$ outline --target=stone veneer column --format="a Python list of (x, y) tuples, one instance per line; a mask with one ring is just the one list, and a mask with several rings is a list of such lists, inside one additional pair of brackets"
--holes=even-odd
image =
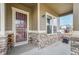
[(7, 50), (7, 41), (6, 37), (0, 37), (0, 55), (6, 54)]
[(5, 31), (5, 4), (4, 3), (0, 3), (0, 18), (1, 16), (0, 20), (1, 20), (0, 26), (1, 24), (0, 28), (1, 26), (0, 31), (0, 55), (6, 54), (7, 46), (6, 48), (7, 44), (6, 45), (7, 41), (6, 43)]

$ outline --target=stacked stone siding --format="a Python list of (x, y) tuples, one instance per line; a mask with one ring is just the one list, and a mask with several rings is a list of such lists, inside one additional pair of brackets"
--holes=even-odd
[(79, 37), (72, 37), (70, 38), (71, 42), (71, 55), (79, 55)]
[(40, 47), (44, 47), (54, 43), (59, 40), (58, 37), (58, 35), (57, 34), (51, 35), (40, 33), (39, 36), (40, 40), (39, 38), (39, 44), (38, 42), (39, 46)]
[(60, 36), (59, 38), (58, 34), (50, 35), (43, 33), (29, 33), (29, 42), (33, 44), (37, 45), (37, 46), (42, 48), (54, 43), (60, 40)]
[(29, 33), (28, 37), (29, 35), (29, 40), (28, 43), (30, 44), (34, 44), (32, 45), (38, 46), (38, 34), (36, 33)]
[(0, 55), (6, 54), (7, 48), (6, 38), (2, 37), (0, 37)]

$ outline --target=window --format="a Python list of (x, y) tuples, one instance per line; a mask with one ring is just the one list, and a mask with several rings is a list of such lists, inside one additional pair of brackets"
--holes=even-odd
[(47, 19), (47, 34), (50, 34), (57, 33), (57, 18), (56, 17), (51, 15), (52, 14), (47, 13), (46, 16), (47, 16), (46, 21)]
[(52, 28), (53, 22), (52, 17), (48, 16), (47, 16), (47, 33), (50, 34), (52, 33)]

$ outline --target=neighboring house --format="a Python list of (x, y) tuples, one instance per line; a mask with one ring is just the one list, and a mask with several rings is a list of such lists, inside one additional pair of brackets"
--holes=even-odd
[(32, 44), (34, 44), (38, 46), (39, 47), (43, 47), (55, 42), (59, 40), (60, 39), (57, 33), (59, 29), (59, 17), (64, 16), (62, 15), (66, 15), (74, 12), (72, 12), (73, 10), (73, 4), (70, 3), (66, 4), (61, 4), (55, 3), (57, 4), (51, 3), (6, 3), (4, 4), (0, 4), (1, 11), (0, 14), (1, 14), (0, 17), (1, 17), (0, 22), (1, 20), (0, 25), (0, 35), (3, 35), (4, 37), (9, 34), (12, 33), (14, 34), (14, 46), (17, 46), (30, 43), (32, 40)]

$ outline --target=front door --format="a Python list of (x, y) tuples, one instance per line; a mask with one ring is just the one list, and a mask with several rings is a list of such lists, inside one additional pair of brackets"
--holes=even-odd
[(27, 15), (19, 12), (16, 12), (16, 43), (21, 42), (27, 41)]

